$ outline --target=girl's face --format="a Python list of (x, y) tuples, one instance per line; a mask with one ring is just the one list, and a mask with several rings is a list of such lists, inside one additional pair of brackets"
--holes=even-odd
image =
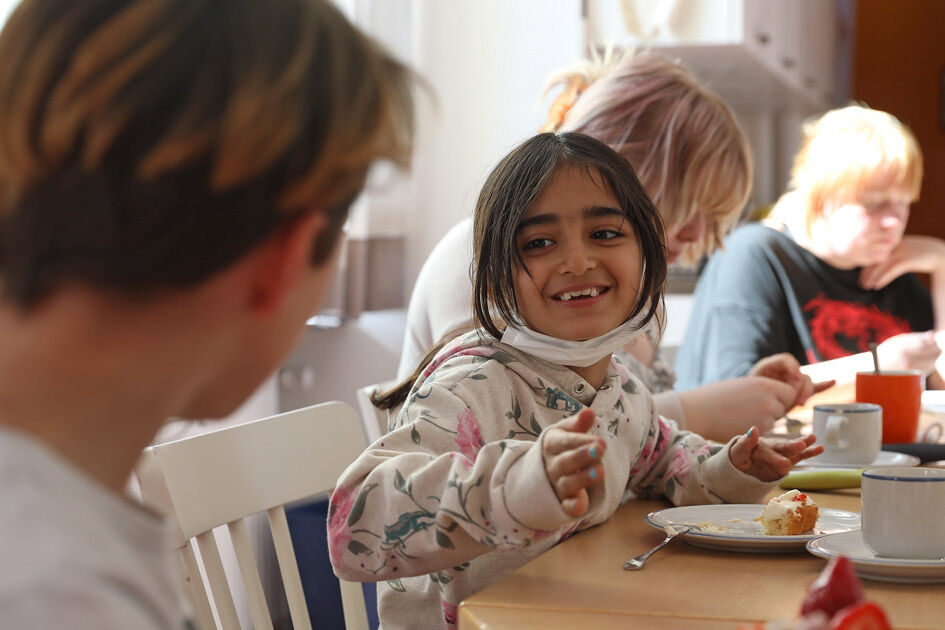
[(837, 205), (828, 205), (823, 210), (822, 223), (825, 242), (823, 246), (827, 261), (841, 268), (859, 267), (884, 262), (901, 240), (908, 220), (912, 196), (910, 192), (880, 178), (872, 182), (854, 201)]
[(583, 168), (565, 165), (557, 171), (529, 209), (518, 231), (516, 242), (526, 267), (515, 269), (515, 289), (519, 314), (528, 326), (536, 331), (556, 338), (576, 341), (590, 339), (609, 332), (624, 322), (637, 302), (641, 281), (642, 261), (636, 233), (620, 208), (619, 203), (596, 172), (589, 173)]

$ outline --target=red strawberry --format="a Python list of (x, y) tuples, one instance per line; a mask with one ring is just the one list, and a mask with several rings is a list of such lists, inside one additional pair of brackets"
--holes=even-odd
[(823, 611), (830, 619), (840, 610), (863, 601), (864, 597), (860, 582), (848, 558), (841, 556), (830, 560), (825, 568), (809, 587), (801, 608), (801, 614), (805, 615), (817, 610)]
[(864, 601), (845, 608), (838, 612), (833, 618), (830, 626), (831, 630), (892, 630), (892, 626), (881, 607), (873, 601)]

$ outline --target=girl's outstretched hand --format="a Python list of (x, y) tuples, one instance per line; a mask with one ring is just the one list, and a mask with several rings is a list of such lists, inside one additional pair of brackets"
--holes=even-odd
[(563, 509), (569, 516), (576, 517), (584, 516), (589, 507), (589, 498), (586, 489), (603, 479), (604, 471), (600, 462), (607, 444), (600, 438), (586, 433), (595, 422), (595, 413), (590, 409), (583, 409), (576, 415), (561, 421), (549, 428), (543, 442), (543, 459), (547, 476), (559, 499)]
[(769, 438), (761, 438), (757, 429), (753, 425), (747, 433), (737, 438), (731, 447), (729, 455), (732, 463), (739, 470), (766, 482), (774, 481), (786, 475), (797, 462), (822, 453), (824, 447), (820, 445), (812, 446), (817, 438), (812, 434), (797, 439)]

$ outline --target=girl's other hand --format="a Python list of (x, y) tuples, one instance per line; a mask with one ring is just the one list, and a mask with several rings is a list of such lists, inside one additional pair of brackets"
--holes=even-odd
[(836, 382), (831, 380), (814, 383), (808, 375), (801, 373), (799, 361), (790, 353), (779, 353), (759, 360), (749, 372), (748, 376), (761, 376), (777, 380), (792, 387), (796, 393), (792, 406), (801, 406), (814, 394), (826, 390)]
[(547, 429), (543, 442), (543, 458), (546, 474), (560, 501), (563, 509), (568, 515), (576, 518), (584, 515), (589, 507), (589, 497), (586, 489), (602, 480), (604, 473), (603, 466), (600, 462), (606, 448), (605, 442), (600, 438), (586, 433), (594, 424), (596, 417), (592, 409), (583, 409), (576, 415), (561, 421)]
[(786, 475), (797, 462), (817, 455), (823, 452), (823, 446), (814, 444), (816, 437), (812, 434), (796, 439), (783, 439), (761, 438), (756, 428), (752, 427), (746, 434), (737, 438), (730, 449), (729, 456), (732, 463), (736, 468), (765, 482), (775, 481)]

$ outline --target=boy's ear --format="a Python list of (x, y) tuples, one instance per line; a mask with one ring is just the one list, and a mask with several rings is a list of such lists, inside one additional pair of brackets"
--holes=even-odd
[(319, 211), (312, 211), (291, 219), (274, 231), (261, 246), (257, 253), (258, 259), (255, 263), (249, 297), (249, 304), (254, 314), (265, 317), (276, 311), (291, 290), (311, 267), (312, 247), (319, 232), (326, 227), (327, 221), (325, 214)]

